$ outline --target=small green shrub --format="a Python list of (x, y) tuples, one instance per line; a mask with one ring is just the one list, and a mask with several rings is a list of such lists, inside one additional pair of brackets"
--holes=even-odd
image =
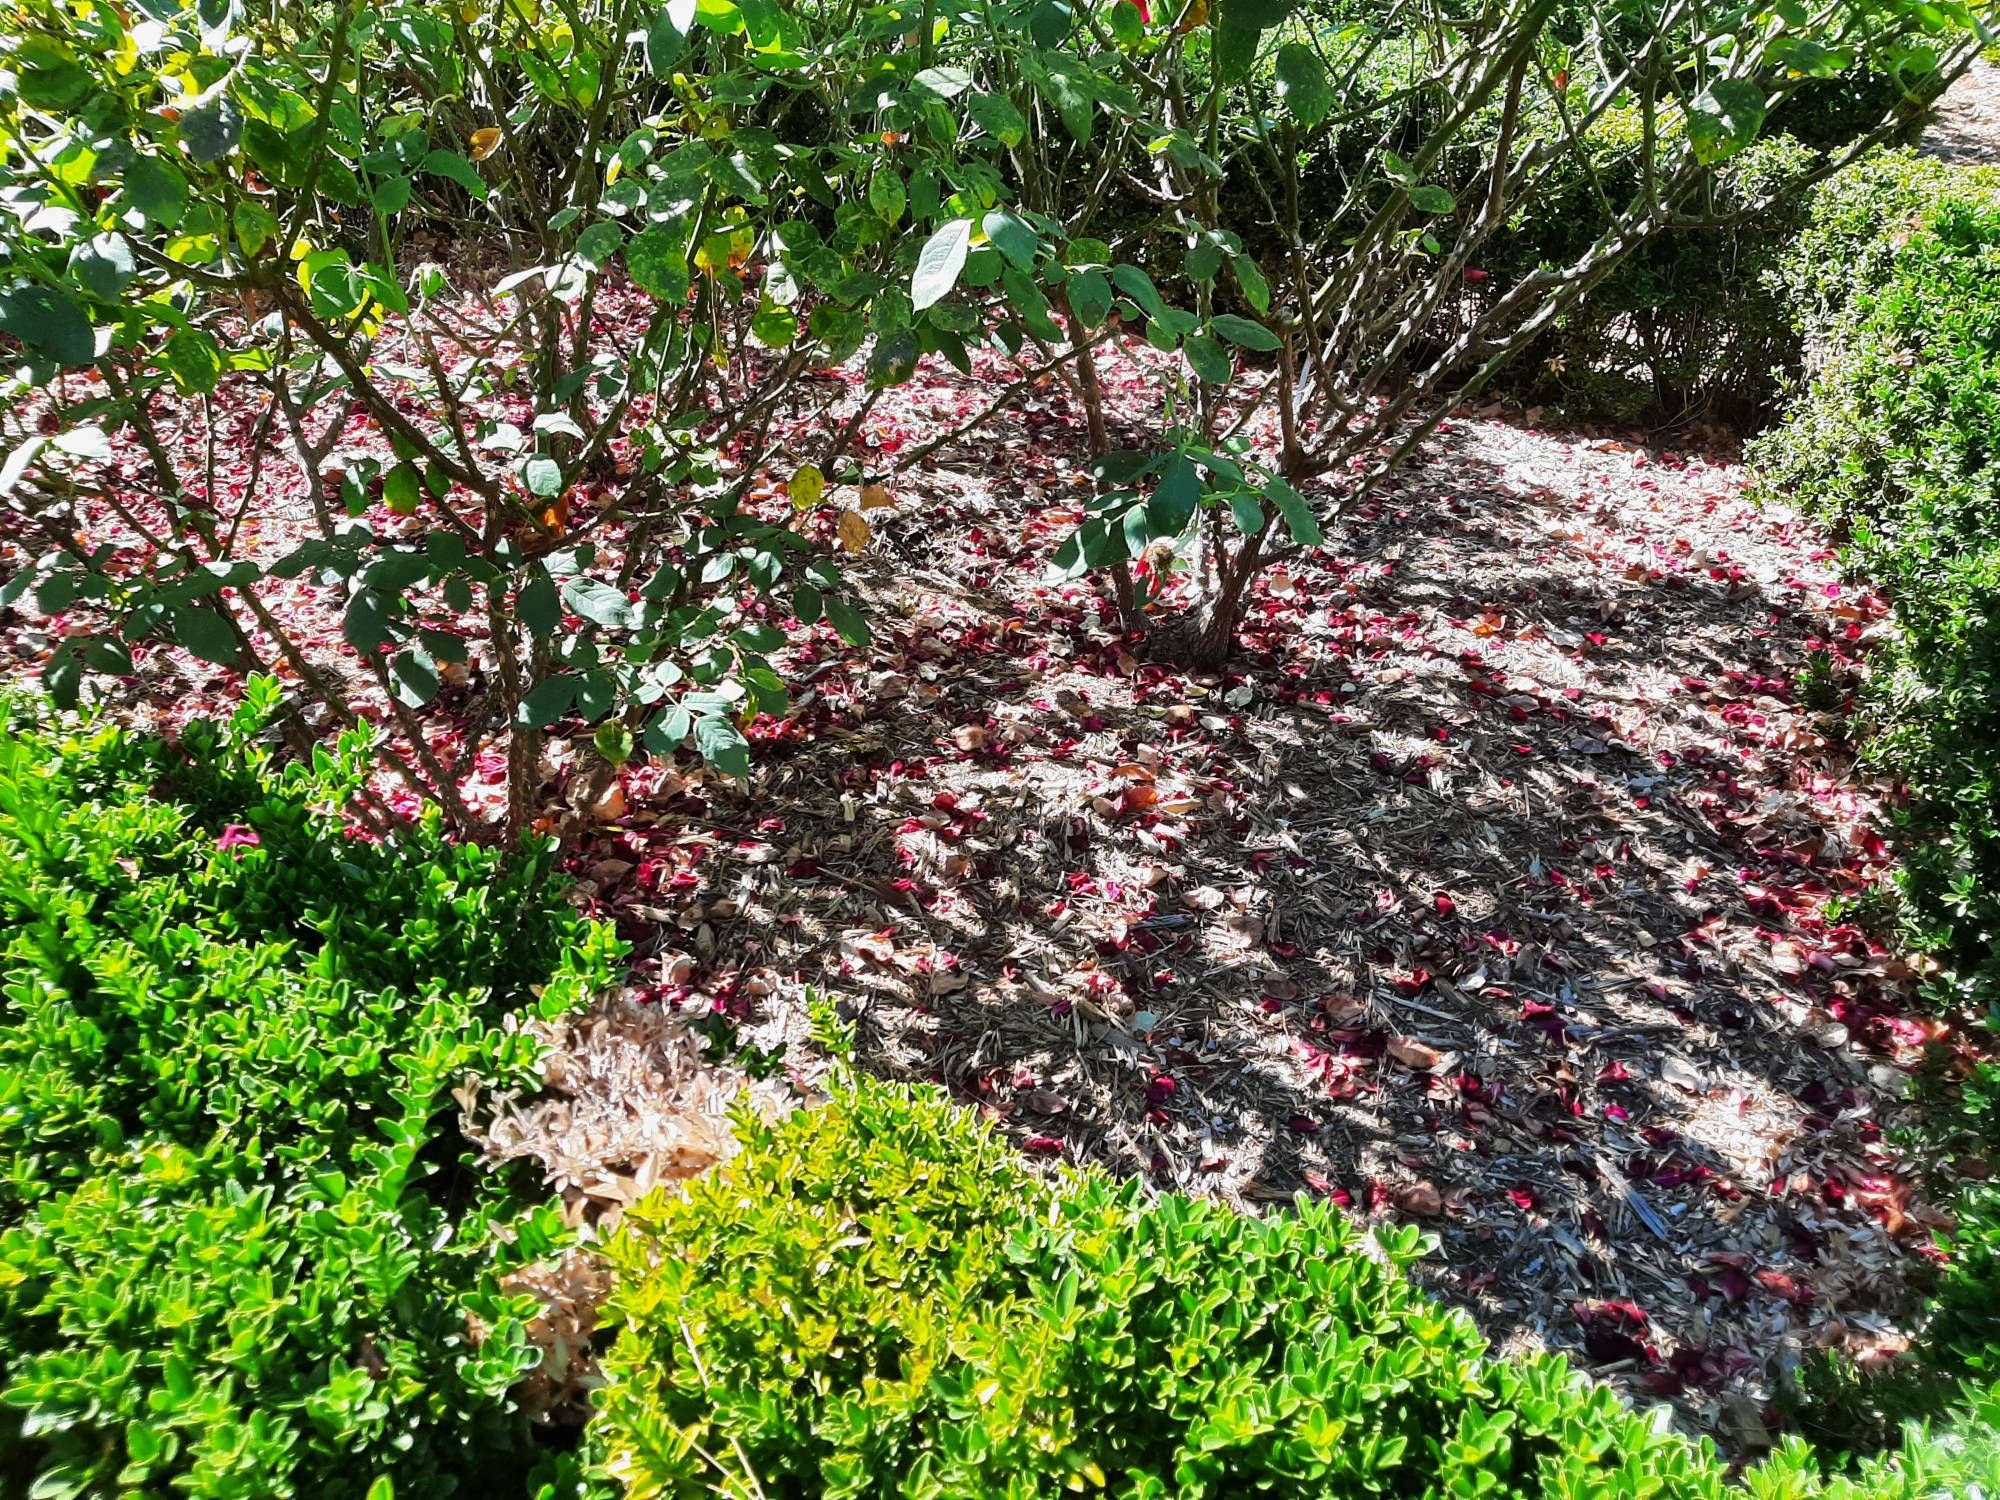
[[(2000, 1382), (2000, 1184), (1960, 1172), (1953, 1201), (1954, 1228), (1945, 1241), (1950, 1256), (1931, 1305), (1931, 1320), (1917, 1349), (1918, 1380), (1928, 1388), (1967, 1376), (1986, 1382)], [(1933, 1125), (1947, 1142), (1971, 1157), (1990, 1162), (2000, 1156), (2000, 1067), (1987, 1060), (1956, 1090), (1945, 1097)]]
[(0, 750), (0, 1492), (55, 1496), (178, 1491), (200, 1496), (351, 1496), (502, 1492), (479, 1476), (518, 1473), (526, 1432), (505, 1391), (536, 1358), (524, 1336), (533, 1301), (500, 1295), (497, 1276), (551, 1244), (554, 1216), (523, 1211), (501, 1183), (462, 1169), (452, 1092), (474, 1074), (501, 1084), (532, 1079), (537, 1049), (502, 1017), (523, 1005), (559, 1014), (607, 977), (615, 940), (542, 897), (548, 862), (446, 843), (433, 816), (393, 844), (349, 839), (337, 817), (369, 765), (361, 744), (278, 770), (257, 741), (270, 684), (226, 726), (191, 725), (176, 747), (103, 726), (67, 731), (11, 708)]
[[(1399, 1269), (1425, 1248), (1414, 1228), (1383, 1231), (1373, 1246), (1326, 1202), (1263, 1219), (1083, 1173), (1046, 1181), (1027, 1170), (985, 1125), (933, 1094), (856, 1078), (825, 1107), (781, 1122), (742, 1121), (745, 1152), (710, 1177), (639, 1207), (609, 1250), (620, 1274), (614, 1312), (622, 1324), (596, 1429), (606, 1468), (633, 1496), (1024, 1497), (1070, 1492), (1119, 1496), (1722, 1496), (1736, 1492), (1713, 1448), (1681, 1439), (1552, 1358), (1493, 1361), (1469, 1320), (1416, 1292)], [(1747, 1481), (1753, 1497), (1920, 1496), (1946, 1480), (1994, 1473), (1989, 1447), (1970, 1469), (1961, 1446), (1929, 1444), (1824, 1488), (1805, 1445), (1794, 1440)]]
[(1836, 324), (1849, 313), (1857, 296), (1876, 291), (1890, 280), (1900, 253), (1940, 207), (1949, 202), (2000, 201), (2000, 169), (1951, 165), (1908, 148), (1877, 152), (1821, 185), (1806, 206), (1770, 276), (1805, 347), (1812, 371), (1818, 372), (1838, 351), (1828, 343)]
[(1833, 524), (1854, 570), (1883, 586), (1894, 602), (1897, 636), (1875, 660), (1868, 707), (1872, 755), (1907, 781), (1912, 796), (1903, 814), (1907, 907), (1915, 939), (1945, 960), (1973, 994), (1991, 996), (2000, 971), (2000, 691), (2000, 373), (2000, 172), (1966, 172), (1893, 155), (1828, 185), (1783, 272), (1812, 361), (1811, 379), (1782, 425), (1753, 445), (1752, 464), (1764, 491), (1796, 498)]
[[(1508, 377), (1516, 395), (1556, 407), (1569, 420), (1675, 420), (1701, 411), (1742, 421), (1769, 407), (1784, 372), (1797, 361), (1797, 342), (1782, 302), (1768, 283), (1771, 269), (1800, 223), (1795, 215), (1773, 213), (1728, 228), (1684, 228), (1649, 241), (1610, 273), (1586, 302), (1557, 322)], [(1487, 262), (1497, 284), (1506, 286), (1539, 267), (1567, 265), (1604, 229), (1600, 195), (1637, 191), (1637, 167), (1625, 152), (1642, 126), (1636, 109), (1609, 116), (1594, 130), (1589, 158), (1564, 162), (1565, 176), (1530, 216), (1519, 219), (1497, 243)], [(1820, 159), (1817, 150), (1788, 134), (1773, 134), (1746, 150), (1720, 178), (1712, 210), (1718, 218), (1739, 212), (1786, 176), (1807, 171)]]

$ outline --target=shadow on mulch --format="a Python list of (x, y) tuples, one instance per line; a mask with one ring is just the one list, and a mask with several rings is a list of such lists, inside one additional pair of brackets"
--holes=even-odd
[(1816, 651), (1848, 674), (1876, 606), (1835, 584), (1819, 539), (1800, 523), (1753, 513), (1730, 468), (1474, 421), (1453, 423), (1401, 485), (1329, 527), (1325, 549), (1266, 579), (1226, 671), (1205, 677), (1146, 660), (1091, 584), (1043, 582), (1041, 564), (1075, 518), (1076, 463), (1041, 440), (1031, 413), (909, 482), (897, 513), (878, 512), (877, 641), (863, 654), (824, 639), (795, 660), (796, 713), (766, 735), (756, 796), (737, 802), (698, 774), (654, 768), (607, 871), (602, 847), (580, 861), (632, 938), (657, 998), (736, 1014), (756, 1048), (805, 1050), (804, 991), (834, 995), (856, 1025), (864, 1068), (943, 1084), (1047, 1160), (1087, 1162), (1256, 1209), (1304, 1192), (1427, 1224), (1442, 1240), (1428, 1279), (1506, 1347), (1558, 1346), (1742, 1445), (1785, 1368), (1809, 1349), (1894, 1347), (1927, 1231), (1882, 1138), (1917, 1031), (1901, 1014), (1910, 975), (1828, 906), (1863, 894), (1884, 870), (1871, 796), (1791, 686)]

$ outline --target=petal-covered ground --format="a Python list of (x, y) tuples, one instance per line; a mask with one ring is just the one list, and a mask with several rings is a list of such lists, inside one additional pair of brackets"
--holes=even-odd
[[(765, 730), (758, 784), (746, 792), (684, 767), (630, 775), (624, 817), (578, 854), (575, 868), (640, 947), (642, 992), (661, 1004), (734, 1016), (751, 1047), (808, 1058), (806, 995), (835, 996), (857, 1024), (865, 1067), (943, 1083), (1046, 1158), (1092, 1162), (1257, 1209), (1305, 1192), (1430, 1226), (1441, 1238), (1431, 1280), (1509, 1346), (1557, 1346), (1743, 1446), (1756, 1446), (1783, 1371), (1820, 1347), (1868, 1358), (1899, 1348), (1934, 1225), (1887, 1138), (1928, 1026), (1906, 1014), (1913, 974), (1844, 917), (1887, 873), (1876, 795), (1828, 732), (1882, 604), (1837, 581), (1824, 538), (1792, 515), (1751, 505), (1732, 465), (1469, 417), (1449, 423), (1403, 481), (1330, 526), (1324, 550), (1264, 579), (1237, 659), (1220, 675), (1190, 675), (1149, 659), (1093, 584), (1049, 582), (1043, 567), (1088, 488), (1059, 386), (1007, 423), (913, 471), (872, 521), (876, 645), (856, 652), (823, 631), (796, 658), (797, 712)], [(977, 392), (945, 382), (883, 404), (865, 430), (886, 465)]]
[[(1829, 735), (1884, 606), (1838, 581), (1824, 536), (1782, 509), (1753, 507), (1730, 463), (1529, 429), (1488, 412), (1452, 420), (1395, 484), (1341, 513), (1335, 485), (1309, 487), (1329, 515), (1325, 546), (1265, 575), (1228, 669), (1194, 675), (1152, 658), (1096, 582), (1050, 580), (1045, 567), (1090, 490), (1075, 403), (1052, 381), (1004, 419), (895, 478), (861, 558), (877, 639), (864, 651), (816, 626), (788, 653), (794, 712), (756, 726), (757, 771), (741, 786), (688, 762), (632, 767), (572, 846), (585, 900), (636, 944), (632, 993), (589, 1021), (560, 1028), (552, 1099), (488, 1123), (496, 1154), (540, 1156), (586, 1218), (725, 1149), (672, 1119), (714, 1092), (687, 1076), (684, 1018), (733, 1037), (737, 1067), (818, 1075), (807, 1009), (820, 996), (853, 1020), (863, 1067), (942, 1083), (1048, 1161), (1092, 1162), (1263, 1212), (1301, 1192), (1332, 1196), (1356, 1214), (1421, 1221), (1441, 1238), (1428, 1278), (1508, 1347), (1555, 1346), (1741, 1448), (1759, 1446), (1785, 1369), (1821, 1347), (1871, 1359), (1901, 1346), (1935, 1225), (1890, 1139), (1916, 1054), (1934, 1033), (1912, 1008), (1913, 973), (1854, 922), (1888, 871), (1877, 789)], [(858, 431), (873, 470), (889, 471), (996, 389), (930, 370), (874, 407)], [(221, 673), (159, 648), (129, 686), (170, 722), (228, 688)], [(1127, 354), (1107, 363), (1114, 437), (1144, 441), (1147, 381)], [(335, 638), (339, 603), (299, 583), (266, 598), (312, 638)], [(221, 482), (303, 496), (303, 481), (278, 460), (249, 475), (241, 420)], [(478, 704), (448, 693), (426, 728), (449, 760)], [(260, 507), (273, 556), (300, 535), (297, 501)], [(831, 496), (810, 524), (829, 533), (852, 493)], [(32, 657), (46, 638), (16, 629), (14, 649)]]

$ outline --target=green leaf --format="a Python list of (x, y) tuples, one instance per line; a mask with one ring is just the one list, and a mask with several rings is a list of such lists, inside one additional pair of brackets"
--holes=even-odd
[(1201, 380), (1214, 385), (1226, 384), (1233, 376), (1233, 361), (1220, 342), (1206, 334), (1197, 334), (1188, 338), (1183, 345), (1183, 351), (1195, 373)]
[(861, 612), (847, 599), (837, 596), (830, 596), (823, 599), (825, 615), (843, 641), (858, 648), (868, 645), (872, 639), (872, 632)]
[(1036, 78), (1038, 89), (1056, 110), (1067, 133), (1080, 144), (1088, 144), (1092, 134), (1095, 111), (1095, 97), (1085, 73), (1077, 63), (1067, 57), (1048, 57), (1044, 70)]
[(64, 365), (87, 365), (95, 358), (95, 335), (87, 316), (73, 300), (52, 288), (34, 285), (18, 285), (0, 294), (0, 331), (14, 336), (34, 354)]
[(654, 297), (672, 303), (685, 302), (690, 288), (685, 237), (656, 225), (643, 230), (627, 244), (625, 251), (627, 267), (634, 283)]
[(1002, 209), (990, 212), (985, 216), (983, 227), (988, 238), (1007, 260), (1023, 271), (1033, 271), (1040, 242), (1036, 233), (1025, 221), (1010, 211)]
[(275, 215), (258, 203), (246, 199), (238, 201), (232, 212), (231, 219), (236, 236), (246, 255), (255, 258), (276, 234), (280, 226)]
[(1687, 126), (1689, 142), (1698, 161), (1712, 165), (1732, 157), (1752, 144), (1763, 127), (1768, 101), (1757, 84), (1743, 79), (1725, 79), (1713, 84), (1696, 97), (1689, 107)]
[(50, 445), (59, 451), (75, 457), (103, 462), (111, 462), (115, 456), (110, 441), (101, 427), (86, 425), (58, 432), (50, 440)]
[(531, 494), (541, 498), (554, 498), (563, 491), (561, 466), (552, 458), (538, 455), (528, 458), (523, 466), (522, 477)]
[(1297, 490), (1281, 478), (1273, 478), (1264, 488), (1264, 495), (1282, 514), (1294, 540), (1305, 547), (1318, 547), (1323, 539), (1322, 532), (1310, 506)]
[(567, 581), (561, 595), (572, 612), (591, 622), (607, 628), (624, 629), (631, 624), (633, 606), (625, 593), (610, 584), (586, 576)]
[(49, 658), (43, 668), (41, 681), (44, 688), (59, 708), (72, 709), (78, 705), (82, 680), (82, 660), (72, 643), (66, 643)]
[(141, 213), (156, 227), (170, 229), (179, 223), (185, 212), (188, 194), (187, 182), (178, 168), (157, 157), (141, 156), (134, 159), (124, 176), (124, 196), (127, 202)]
[(892, 166), (885, 163), (878, 166), (869, 182), (867, 193), (869, 205), (876, 215), (892, 226), (900, 221), (907, 207), (907, 191), (901, 176)]
[(971, 93), (966, 98), (967, 111), (974, 124), (1004, 145), (1010, 147), (1018, 146), (1026, 139), (1027, 123), (1020, 110), (1004, 96), (987, 93)]
[(413, 192), (413, 180), (408, 176), (396, 176), (388, 179), (375, 186), (370, 195), (370, 202), (377, 212), (385, 217), (394, 217), (407, 207)]
[(1323, 65), (1314, 50), (1300, 42), (1286, 43), (1278, 49), (1274, 62), (1279, 94), (1291, 115), (1308, 128), (1320, 125), (1332, 111), (1337, 101)]
[(415, 465), (407, 462), (399, 462), (384, 476), (383, 501), (393, 513), (407, 515), (415, 510), (421, 498), (422, 486), (420, 475)]
[(1191, 279), (1198, 282), (1210, 282), (1220, 269), (1223, 258), (1223, 250), (1214, 237), (1209, 235), (1200, 235), (1189, 248), (1183, 265), (1184, 273)]
[(517, 713), (517, 721), (527, 728), (544, 729), (568, 712), (575, 702), (581, 679), (576, 674), (564, 672), (546, 678), (535, 686), (522, 700)]
[(70, 274), (86, 293), (102, 301), (115, 301), (135, 276), (135, 263), (131, 245), (122, 234), (109, 232), (100, 234), (77, 246), (72, 253), (69, 265)]
[(378, 590), (363, 587), (351, 596), (343, 618), (343, 635), (354, 649), (365, 654), (374, 651), (389, 640), (390, 608), (388, 598)]
[(1157, 536), (1176, 537), (1185, 529), (1199, 507), (1205, 489), (1200, 472), (1184, 454), (1175, 453), (1168, 459), (1160, 480), (1147, 504), (1148, 522)]
[(1432, 185), (1424, 185), (1409, 189), (1409, 197), (1413, 206), (1423, 212), (1438, 214), (1452, 213), (1457, 207), (1455, 197), (1443, 187)]
[(198, 603), (176, 608), (173, 618), (174, 635), (178, 643), (202, 659), (225, 668), (237, 668), (241, 659), (241, 643), (229, 622), (213, 608)]
[(393, 691), (405, 706), (413, 708), (425, 707), (435, 699), (440, 687), (440, 679), (435, 663), (421, 647), (413, 646), (398, 653), (391, 661), (390, 670)]
[(748, 743), (733, 720), (722, 715), (699, 718), (694, 725), (695, 747), (705, 761), (731, 777), (748, 777), (751, 769)]
[(536, 638), (545, 640), (551, 637), (561, 622), (562, 611), (559, 597), (552, 579), (538, 568), (519, 589), (515, 600), (516, 614)]
[(473, 163), (459, 153), (439, 148), (428, 153), (421, 164), (421, 170), (430, 174), (444, 177), (458, 184), (476, 199), (486, 199), (489, 189)]
[(1110, 282), (1102, 271), (1090, 270), (1070, 273), (1068, 280), (1068, 296), (1070, 311), (1083, 329), (1100, 327), (1109, 311), (1115, 297)]
[(912, 307), (919, 312), (933, 305), (954, 290), (965, 265), (973, 226), (969, 217), (949, 221), (932, 235), (921, 250), (911, 284)]
[(1254, 259), (1247, 254), (1234, 255), (1231, 263), (1237, 279), (1247, 299), (1259, 314), (1267, 314), (1270, 307), (1270, 289), (1267, 281)]
[(954, 98), (965, 92), (972, 84), (974, 76), (960, 67), (937, 66), (924, 69), (916, 74), (912, 81), (918, 87), (941, 98)]
[(1281, 342), (1277, 335), (1265, 326), (1234, 314), (1218, 314), (1211, 319), (1210, 326), (1214, 333), (1244, 348), (1258, 352), (1272, 352), (1280, 347)]
[(1291, 0), (1215, 0), (1219, 8), (1215, 24), (1215, 50), (1218, 69), (1226, 80), (1236, 80), (1246, 75), (1254, 61), (1262, 32), (1276, 26), (1292, 12)]
[(578, 237), (576, 244), (577, 254), (600, 270), (618, 251), (624, 240), (623, 230), (611, 221), (598, 221), (585, 229)]
[(878, 388), (899, 385), (911, 379), (915, 374), (921, 354), (921, 347), (914, 330), (904, 329), (877, 339), (867, 362), (867, 374), (870, 385)]
[(798, 332), (798, 319), (787, 309), (766, 304), (751, 319), (750, 329), (753, 336), (764, 347), (774, 349), (786, 347), (796, 340)]
[(1113, 268), (1112, 277), (1118, 288), (1135, 302), (1150, 320), (1164, 321), (1167, 309), (1163, 300), (1149, 275), (1138, 267), (1127, 264), (1119, 264)]
[(693, 20), (693, 3), (662, 5), (648, 26), (644, 36), (644, 51), (647, 67), (655, 78), (664, 79), (670, 77), (685, 45), (687, 31)]
[(83, 662), (92, 670), (118, 676), (133, 675), (136, 669), (129, 647), (115, 636), (105, 635), (91, 638), (83, 650)]
[(225, 89), (218, 89), (182, 109), (178, 126), (191, 161), (205, 165), (219, 160), (234, 150), (242, 136), (243, 120), (241, 113)]
[(608, 720), (598, 726), (593, 735), (593, 743), (599, 754), (614, 767), (622, 766), (629, 761), (636, 747), (634, 737), (628, 726), (615, 720)]
[(162, 361), (181, 389), (200, 394), (212, 393), (218, 384), (223, 365), (220, 348), (215, 339), (203, 330), (183, 327), (168, 340), (162, 351)]
[(7, 59), (16, 76), (16, 87), (22, 102), (36, 109), (62, 111), (72, 109), (83, 99), (90, 86), (89, 74), (68, 49), (51, 37), (30, 34), (23, 36)]

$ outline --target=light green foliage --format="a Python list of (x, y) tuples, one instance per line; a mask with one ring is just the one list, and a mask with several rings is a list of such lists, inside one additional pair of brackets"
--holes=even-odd
[(321, 808), (344, 806), (368, 763), (359, 745), (278, 770), (259, 740), (275, 686), (261, 682), (227, 725), (192, 724), (173, 747), (107, 726), (65, 728), (12, 706), (0, 744), (0, 1450), (1, 1491), (33, 1480), (35, 1495), (362, 1496), (384, 1478), (404, 1497), (448, 1493), (519, 1464), (526, 1432), (505, 1391), (536, 1358), (523, 1334), (535, 1304), (496, 1289), (503, 1267), (545, 1254), (561, 1232), (552, 1211), (523, 1212), (500, 1183), (463, 1170), (453, 1091), (478, 1077), (500, 1086), (533, 1081), (538, 1049), (501, 1018), (522, 1007), (558, 1015), (608, 980), (617, 944), (546, 898), (547, 860), (448, 845), (432, 819), (391, 844), (354, 840)]
[[(614, 1310), (622, 1323), (597, 1434), (608, 1470), (634, 1495), (1030, 1497), (1068, 1492), (1126, 1497), (1285, 1496), (1720, 1497), (1733, 1492), (1726, 1465), (1552, 1359), (1493, 1361), (1468, 1319), (1416, 1292), (1399, 1269), (1425, 1249), (1416, 1229), (1383, 1230), (1373, 1246), (1331, 1204), (1306, 1202), (1264, 1219), (1084, 1173), (1047, 1180), (1027, 1171), (986, 1126), (933, 1093), (855, 1078), (827, 1106), (774, 1125), (744, 1121), (745, 1153), (709, 1178), (639, 1208), (610, 1248), (622, 1282)], [(1966, 1461), (1926, 1449), (1925, 1470), (1879, 1465), (1861, 1487), (1821, 1490), (1809, 1450), (1796, 1442), (1751, 1477), (1750, 1494), (1770, 1500), (1827, 1494), (1918, 1497), (1946, 1478), (1991, 1472), (1990, 1449)]]

